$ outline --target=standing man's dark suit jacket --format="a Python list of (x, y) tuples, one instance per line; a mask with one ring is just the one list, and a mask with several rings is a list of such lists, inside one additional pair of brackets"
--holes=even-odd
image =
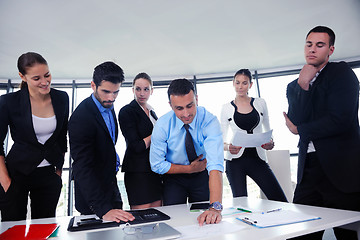
[(1, 96), (0, 101), (0, 140), (2, 145), (0, 149), (0, 155), (5, 156), (3, 145), (8, 129), (10, 125), (11, 136), (14, 142), (11, 149), (5, 159), (8, 170), (10, 175), (16, 171), (20, 172), (23, 174), (28, 175), (45, 159), (57, 168), (61, 169), (64, 162), (64, 154), (67, 150), (67, 129), (69, 110), (69, 100), (68, 96), (65, 92), (54, 89), (50, 89), (50, 95), (56, 118), (56, 129), (50, 138), (43, 144), (39, 143), (34, 130), (32, 118), (31, 106), (29, 94), (27, 87), (18, 91)]
[[(122, 165), (122, 172), (151, 172), (151, 169), (149, 159), (149, 152), (150, 148), (146, 149), (146, 146), (143, 140), (145, 138), (152, 134), (153, 125), (151, 121), (144, 111), (134, 99), (131, 103), (125, 106), (120, 110), (119, 115), (120, 128), (126, 140), (127, 148), (124, 157)], [(156, 115), (154, 119), (157, 119)]]
[[(83, 101), (76, 109), (69, 120), (69, 130), (70, 150), (73, 161), (73, 173), (75, 184), (75, 206), (78, 211), (83, 214), (95, 214), (100, 217), (104, 215), (110, 210), (115, 208), (122, 209), (122, 203), (120, 193), (117, 185), (116, 172), (116, 153), (113, 141), (101, 114), (91, 96)], [(112, 112), (116, 126), (115, 139), (117, 139), (118, 133), (118, 127), (115, 113), (112, 109)]]
[(358, 114), (359, 100), (359, 82), (355, 74), (345, 62), (338, 63), (328, 63), (324, 68), (308, 91), (302, 90), (296, 80), (290, 83), (287, 88), (287, 96), (289, 104), (288, 115), (290, 119), (297, 127), (300, 136), (299, 149), (298, 178), (298, 185), (302, 180), (305, 163), (305, 160), (309, 142), (312, 141), (314, 145), (322, 168), (327, 176), (336, 188), (344, 192), (360, 192), (360, 138)]

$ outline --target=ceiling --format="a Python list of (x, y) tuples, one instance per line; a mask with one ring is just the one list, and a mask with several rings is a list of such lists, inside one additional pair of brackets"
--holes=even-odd
[(40, 53), (47, 59), (54, 79), (91, 79), (94, 66), (104, 61), (113, 60), (124, 69), (127, 78), (132, 78), (139, 72), (145, 71), (156, 80), (169, 79), (176, 77), (190, 77), (194, 75), (231, 74), (240, 68), (263, 71), (299, 66), (304, 63), (303, 50), (305, 36), (310, 29), (317, 25), (325, 25), (331, 27), (337, 35), (335, 52), (332, 56), (332, 60), (360, 60), (360, 0), (304, 0), (298, 1), (270, 0), (247, 1), (231, 0), (66, 0), (0, 0), (0, 79), (19, 79), (16, 64), (18, 58), (23, 52), (34, 51)]

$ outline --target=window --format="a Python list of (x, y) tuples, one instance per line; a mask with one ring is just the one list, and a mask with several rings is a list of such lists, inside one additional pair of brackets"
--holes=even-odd
[[(291, 154), (297, 154), (298, 150), (297, 145), (299, 140), (299, 136), (291, 133), (285, 124), (285, 120), (282, 112), (287, 112), (288, 108), (288, 104), (286, 96), (286, 92), (287, 84), (296, 79), (298, 76), (296, 73), (295, 75), (291, 75), (259, 79), (259, 83), (261, 95), (261, 97), (265, 99), (268, 108), (270, 121), (270, 125), (273, 130), (273, 136), (275, 145), (274, 150), (289, 150)], [(296, 183), (297, 173), (297, 157), (290, 157), (291, 175), (291, 180)]]
[[(298, 74), (292, 75), (264, 78), (260, 78), (257, 85), (255, 80), (248, 96), (258, 97), (258, 86), (259, 88), (261, 97), (265, 99), (269, 111), (270, 119), (270, 124), (274, 131), (273, 133), (275, 144), (275, 149), (289, 149), (291, 153), (297, 154), (298, 150), (297, 148), (298, 136), (291, 134), (285, 125), (285, 121), (282, 112), (287, 111), (286, 87), (288, 83), (297, 78)], [(232, 81), (228, 81), (205, 83), (199, 81), (196, 86), (197, 90), (199, 106), (203, 106), (220, 119), (221, 106), (235, 98), (235, 93), (232, 85)], [(159, 117), (171, 110), (168, 101), (167, 90), (167, 86), (157, 86), (149, 100), (149, 104), (154, 108), (157, 115)], [(63, 181), (63, 186), (57, 209), (57, 216), (62, 216), (67, 215), (69, 188), (68, 184), (69, 176), (69, 171), (64, 169), (62, 177)], [(120, 109), (125, 105), (131, 102), (133, 98), (132, 87), (121, 87), (120, 92), (114, 104), (116, 116)], [(91, 95), (92, 91), (89, 79), (89, 85), (85, 87), (79, 87), (75, 88), (75, 107), (83, 100)], [(123, 175), (120, 171), (118, 174), (118, 184), (124, 203), (124, 209), (129, 209), (126, 193), (123, 182)], [(119, 135), (116, 148), (121, 160), (123, 158), (126, 147), (127, 146), (119, 128)], [(248, 192), (249, 196), (259, 196), (259, 189), (253, 181), (248, 178)], [(296, 183), (297, 160), (297, 156), (292, 156), (291, 161), (292, 180)], [(224, 198), (232, 198), (232, 194), (225, 174), (223, 174), (224, 180)], [(54, 80), (53, 87), (68, 92), (70, 103), (70, 114), (71, 116), (72, 96), (72, 88), (57, 88)], [(66, 154), (64, 168), (69, 168), (69, 150)], [(0, 95), (7, 94), (6, 85), (1, 85)], [(356, 75), (360, 80), (360, 68), (354, 68)], [(5, 145), (11, 146), (13, 142), (10, 136), (7, 143), (5, 140)], [(16, 88), (12, 91), (17, 91), (20, 89)], [(78, 214), (75, 210), (73, 214)]]
[(269, 113), (270, 125), (273, 130), (273, 134), (275, 145), (274, 149), (281, 150), (290, 150), (290, 153), (297, 153), (298, 136), (292, 134), (288, 129), (285, 124), (285, 120), (282, 112), (287, 112), (288, 108), (288, 104), (286, 96), (286, 92), (287, 84), (296, 79), (298, 75), (289, 75), (287, 76), (265, 78), (259, 79), (259, 83), (261, 96), (266, 101)]
[[(227, 103), (235, 99), (235, 92), (231, 81), (227, 81), (225, 82), (197, 83), (198, 106), (203, 106), (210, 112), (217, 116), (220, 121), (221, 108), (223, 104)], [(251, 96), (257, 97), (256, 91), (257, 85), (256, 87), (256, 82), (253, 82), (253, 85), (248, 94)]]

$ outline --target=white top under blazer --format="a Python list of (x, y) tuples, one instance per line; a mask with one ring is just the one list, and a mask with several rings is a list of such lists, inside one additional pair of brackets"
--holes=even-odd
[[(248, 131), (242, 129), (237, 126), (234, 120), (235, 107), (230, 102), (222, 105), (221, 116), (221, 127), (223, 135), (223, 141), (229, 144), (235, 132), (238, 131), (245, 133)], [(270, 130), (269, 116), (267, 106), (265, 100), (261, 98), (254, 98), (253, 106), (258, 113), (260, 118), (259, 124), (253, 129), (253, 133), (262, 133)], [(225, 160), (230, 160), (241, 157), (243, 153), (245, 148), (241, 148), (238, 154), (231, 154), (230, 151), (225, 151)], [(267, 162), (266, 154), (265, 150), (261, 147), (256, 147), (257, 153), (259, 157), (263, 160)], [(231, 135), (228, 134), (231, 128)]]
[[(57, 123), (55, 115), (51, 117), (47, 118), (38, 117), (34, 115), (32, 115), (33, 125), (35, 133), (39, 143), (44, 144), (52, 135), (56, 128)], [(51, 164), (45, 159), (36, 167), (41, 167), (50, 166)]]

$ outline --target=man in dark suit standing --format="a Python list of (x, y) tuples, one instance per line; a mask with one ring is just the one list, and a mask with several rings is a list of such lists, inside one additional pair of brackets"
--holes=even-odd
[(119, 92), (120, 86), (124, 79), (123, 71), (119, 66), (112, 62), (105, 62), (94, 68), (93, 80), (91, 83), (93, 94), (81, 102), (72, 115), (69, 121), (69, 132), (70, 150), (73, 161), (73, 173), (75, 185), (75, 208), (82, 214), (95, 214), (105, 220), (120, 222), (120, 220), (125, 221), (133, 220), (134, 218), (131, 214), (122, 210), (122, 202), (120, 193), (117, 184), (116, 176), (119, 165), (119, 159), (115, 149), (115, 145), (118, 134), (118, 128), (116, 116), (113, 109), (113, 104)]
[[(287, 85), (287, 96), (289, 105), (288, 114), (284, 113), (287, 126), (292, 133), (300, 136), (299, 145), (298, 176), (297, 184), (294, 196), (294, 203), (350, 210), (360, 211), (360, 145), (358, 112), (359, 104), (359, 81), (350, 67), (344, 62), (329, 62), (329, 57), (334, 51), (335, 34), (329, 27), (319, 26), (311, 29), (306, 38), (305, 51), (306, 63), (300, 72), (299, 78)], [(357, 239), (357, 232), (339, 228), (333, 228), (337, 239)], [(296, 238), (297, 239), (322, 239), (323, 231)]]

